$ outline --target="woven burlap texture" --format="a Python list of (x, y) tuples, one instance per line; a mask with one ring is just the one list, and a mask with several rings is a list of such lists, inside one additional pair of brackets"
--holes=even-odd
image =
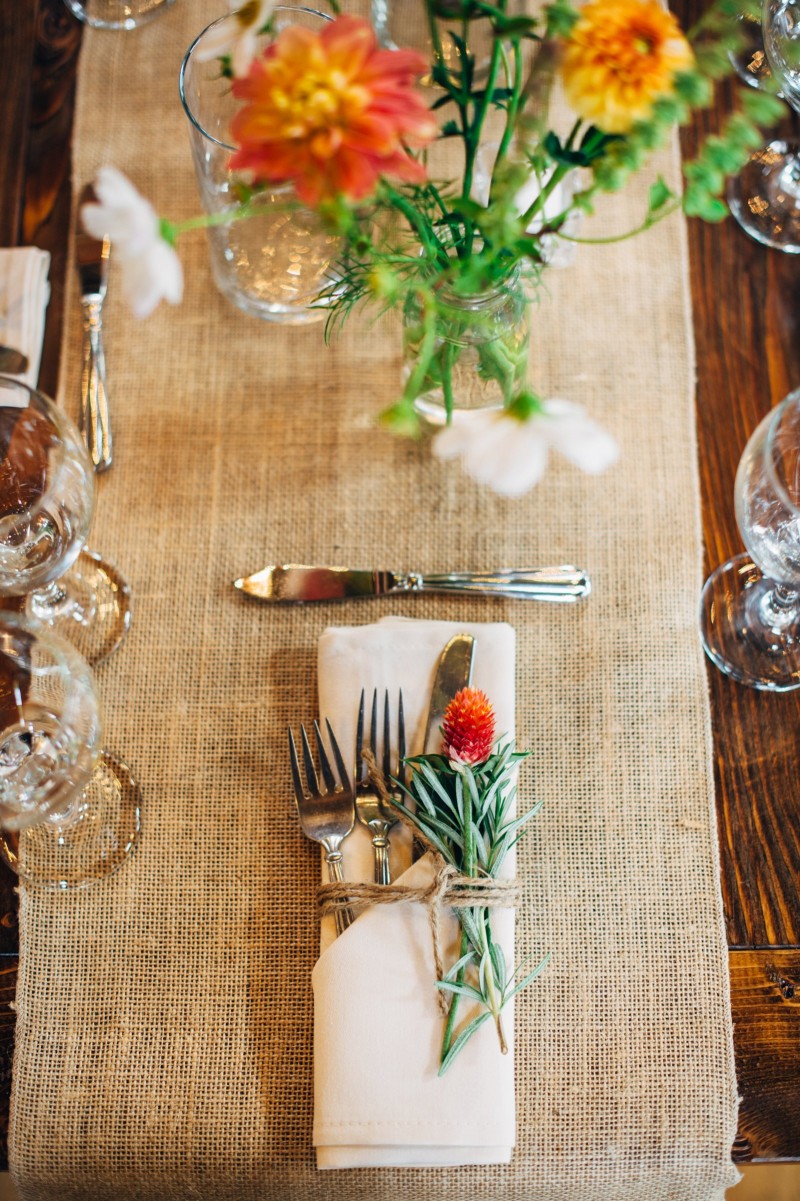
[[(290, 330), (247, 318), (224, 302), (211, 281), (203, 232), (185, 240), (186, 296), (138, 324), (123, 309), (113, 271), (107, 313), (107, 358), (116, 442), (114, 469), (101, 479), (92, 545), (117, 563), (134, 589), (136, 615), (124, 647), (97, 673), (107, 716), (107, 743), (133, 765), (144, 790), (144, 833), (134, 858), (112, 881), (72, 896), (21, 891), (21, 952), (11, 1138), (11, 1167), (23, 1200), (412, 1201), (713, 1201), (737, 1178), (728, 1154), (735, 1131), (736, 1093), (712, 789), (709, 716), (696, 619), (701, 557), (693, 398), (694, 372), (684, 227), (676, 218), (620, 246), (583, 247), (572, 267), (548, 272), (547, 293), (533, 315), (532, 383), (544, 392), (581, 401), (620, 439), (621, 461), (604, 478), (590, 478), (558, 460), (533, 494), (511, 503), (469, 483), (457, 467), (374, 429), (374, 418), (396, 395), (401, 366), (398, 322), (356, 316), (329, 349), (319, 326)], [(311, 1143), (311, 971), (317, 950), (318, 851), (300, 834), (291, 797), (285, 726), (314, 717), (316, 641), (326, 624), (367, 622), (389, 611), (418, 617), (511, 622), (518, 632), (518, 739), (534, 752), (522, 780), (522, 802), (546, 802), (520, 848), (526, 899), (518, 918), (518, 955), (553, 953), (549, 969), (517, 1001), (518, 1145), (510, 1167), (316, 1173)], [(86, 31), (80, 69), (74, 168), (75, 190), (105, 161), (120, 166), (165, 215), (181, 219), (199, 208), (176, 79), (183, 52), (222, 0), (180, 0), (150, 25), (129, 35)], [(437, 597), (283, 610), (247, 602), (231, 581), (271, 561), (431, 569), (575, 562), (593, 574), (592, 599), (575, 608)], [(80, 369), (79, 308), (70, 272), (60, 401), (75, 413)], [(647, 204), (644, 182), (614, 200), (613, 225), (634, 227)], [(676, 182), (675, 148), (657, 165)]]

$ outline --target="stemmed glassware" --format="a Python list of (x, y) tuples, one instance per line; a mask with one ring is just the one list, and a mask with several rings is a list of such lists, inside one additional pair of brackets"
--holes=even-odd
[(134, 847), (140, 828), (140, 794), (127, 766), (101, 748), (102, 726), (91, 670), (70, 643), (24, 615), (0, 611), (0, 853), (27, 883), (62, 890), (84, 886), (107, 877), (123, 864)]
[(701, 633), (706, 653), (721, 670), (743, 684), (764, 690), (785, 691), (800, 687), (800, 388), (789, 396), (759, 424), (747, 443), (738, 468), (735, 486), (735, 505), (738, 526), (748, 553), (736, 556), (717, 569), (706, 581), (701, 601)]
[[(788, 253), (800, 253), (800, 151), (797, 146), (781, 141), (774, 141), (754, 153), (739, 174), (731, 180), (728, 192), (729, 206), (735, 218), (750, 236), (767, 245)], [(796, 112), (800, 112), (800, 0), (764, 0), (762, 11), (762, 29), (764, 46), (771, 71), (784, 97)]]
[(26, 597), (26, 612), (68, 637), (91, 664), (99, 664), (118, 646), (130, 624), (131, 602), (129, 589), (115, 568), (84, 548), (94, 510), (95, 475), (82, 439), (75, 425), (44, 395), (11, 378), (0, 375), (0, 596)]

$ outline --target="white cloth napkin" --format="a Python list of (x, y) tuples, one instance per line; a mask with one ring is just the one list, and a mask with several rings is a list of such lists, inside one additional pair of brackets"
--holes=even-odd
[(37, 387), (45, 323), (45, 314), (50, 295), (50, 286), (48, 280), (50, 253), (34, 247), (0, 248), (0, 344), (19, 350), (28, 357), (28, 370), (16, 376), (31, 387)]
[[(438, 1007), (428, 913), (422, 905), (372, 906), (336, 939), (327, 918), (323, 923), (320, 957), (314, 969), (314, 1141), (319, 1169), (377, 1166), (440, 1166), (510, 1162), (515, 1139), (513, 1016), (510, 1004), (502, 1015), (510, 1052), (502, 1056), (493, 1024), (486, 1021), (441, 1079), (436, 1076), (444, 1021)], [(394, 738), (398, 687), (403, 693), (408, 754), (420, 754), (436, 663), (445, 644), (456, 632), (472, 633), (476, 640), (472, 683), (486, 692), (495, 707), (498, 735), (514, 732), (515, 634), (508, 624), (461, 625), (387, 617), (375, 625), (325, 630), (318, 645), (320, 715), (330, 720), (347, 763), (353, 756), (359, 692), (390, 689)], [(398, 826), (392, 836), (392, 879), (411, 885), (426, 884), (433, 875), (429, 856), (410, 866), (410, 840), (397, 838)], [(343, 845), (346, 878), (372, 880), (372, 850), (368, 831), (358, 825)], [(513, 910), (494, 910), (493, 929), (513, 968)], [(447, 963), (457, 959), (458, 926), (449, 913), (441, 921)], [(508, 875), (515, 870), (510, 856)]]

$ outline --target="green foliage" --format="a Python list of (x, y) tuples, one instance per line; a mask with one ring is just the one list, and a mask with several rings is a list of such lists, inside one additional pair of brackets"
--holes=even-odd
[[(412, 773), (408, 786), (398, 781), (410, 803), (395, 802), (407, 821), (417, 829), (427, 843), (464, 877), (479, 879), (500, 879), (507, 856), (520, 837), (525, 824), (540, 810), (540, 803), (521, 816), (512, 816), (516, 798), (516, 768), (528, 755), (516, 752), (513, 740), (501, 742), (485, 762), (473, 765), (455, 765), (443, 755), (424, 755), (405, 760)], [(439, 1075), (443, 1074), (477, 1030), (489, 1019), (493, 1019), (504, 1047), (501, 1013), (510, 1000), (539, 974), (547, 960), (522, 976), (528, 963), (520, 964), (509, 978), (503, 952), (493, 939), (489, 908), (478, 905), (456, 909), (462, 932), (460, 955), (437, 986), (452, 996), (441, 1052)], [(457, 1003), (462, 998), (472, 1003), (467, 1023), (456, 1032)], [(521, 393), (516, 404), (533, 406), (539, 402), (530, 393), (524, 403)]]
[[(715, 0), (687, 34), (695, 56), (693, 66), (676, 74), (672, 91), (657, 98), (648, 114), (623, 134), (606, 132), (578, 118), (569, 132), (548, 126), (548, 102), (558, 63), (557, 44), (570, 35), (581, 10), (567, 0), (546, 3), (537, 19), (508, 12), (508, 0), (425, 0), (434, 47), (429, 105), (440, 117), (440, 138), (463, 144), (463, 168), (459, 180), (393, 185), (383, 180), (368, 209), (342, 201), (326, 207), (323, 218), (343, 243), (339, 277), (324, 294), (330, 308), (325, 336), (329, 337), (359, 304), (408, 308), (411, 297), (424, 313), (416, 338), (420, 360), (405, 383), (403, 398), (382, 417), (385, 425), (399, 432), (418, 433), (410, 412), (416, 388), (439, 387), (448, 406), (449, 359), (435, 339), (442, 292), (466, 294), (495, 288), (520, 264), (533, 284), (538, 284), (552, 240), (569, 236), (576, 241), (612, 241), (643, 232), (682, 206), (688, 215), (719, 222), (727, 213), (722, 199), (726, 181), (765, 140), (764, 130), (785, 111), (776, 96), (741, 86), (731, 115), (704, 142), (696, 159), (685, 166), (686, 188), (680, 199), (659, 179), (651, 188), (641, 223), (613, 239), (575, 237), (566, 233), (567, 218), (576, 211), (592, 214), (597, 193), (618, 191), (696, 110), (711, 106), (718, 80), (732, 72), (729, 54), (743, 46), (742, 12), (758, 0)], [(499, 113), (503, 127), (487, 199), (475, 189), (478, 155), (489, 115)], [(485, 353), (479, 369), (500, 384), (507, 408), (519, 404), (521, 383)], [(559, 211), (552, 211), (561, 181), (579, 172), (580, 185)], [(488, 62), (483, 49), (479, 72), (473, 45), (476, 28), (485, 47), (487, 27), (493, 34)], [(533, 175), (540, 189), (522, 213), (516, 199)]]

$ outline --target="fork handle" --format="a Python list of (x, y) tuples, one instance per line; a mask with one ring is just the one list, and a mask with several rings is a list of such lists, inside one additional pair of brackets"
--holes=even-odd
[(374, 852), (374, 883), (387, 886), (391, 881), (388, 853), (389, 840), (385, 834), (374, 834), (372, 841)]
[[(342, 867), (342, 855), (340, 850), (334, 850), (325, 853), (325, 861), (327, 866), (329, 882), (334, 883), (344, 883)], [(354, 919), (352, 910), (348, 908), (336, 909), (334, 914), (337, 936), (341, 934), (345, 929), (351, 925)]]
[(102, 322), (102, 304), (100, 298), (95, 297), (82, 300), (84, 326), (81, 417), (81, 428), (96, 472), (106, 471), (112, 465), (112, 443), (106, 383)]

